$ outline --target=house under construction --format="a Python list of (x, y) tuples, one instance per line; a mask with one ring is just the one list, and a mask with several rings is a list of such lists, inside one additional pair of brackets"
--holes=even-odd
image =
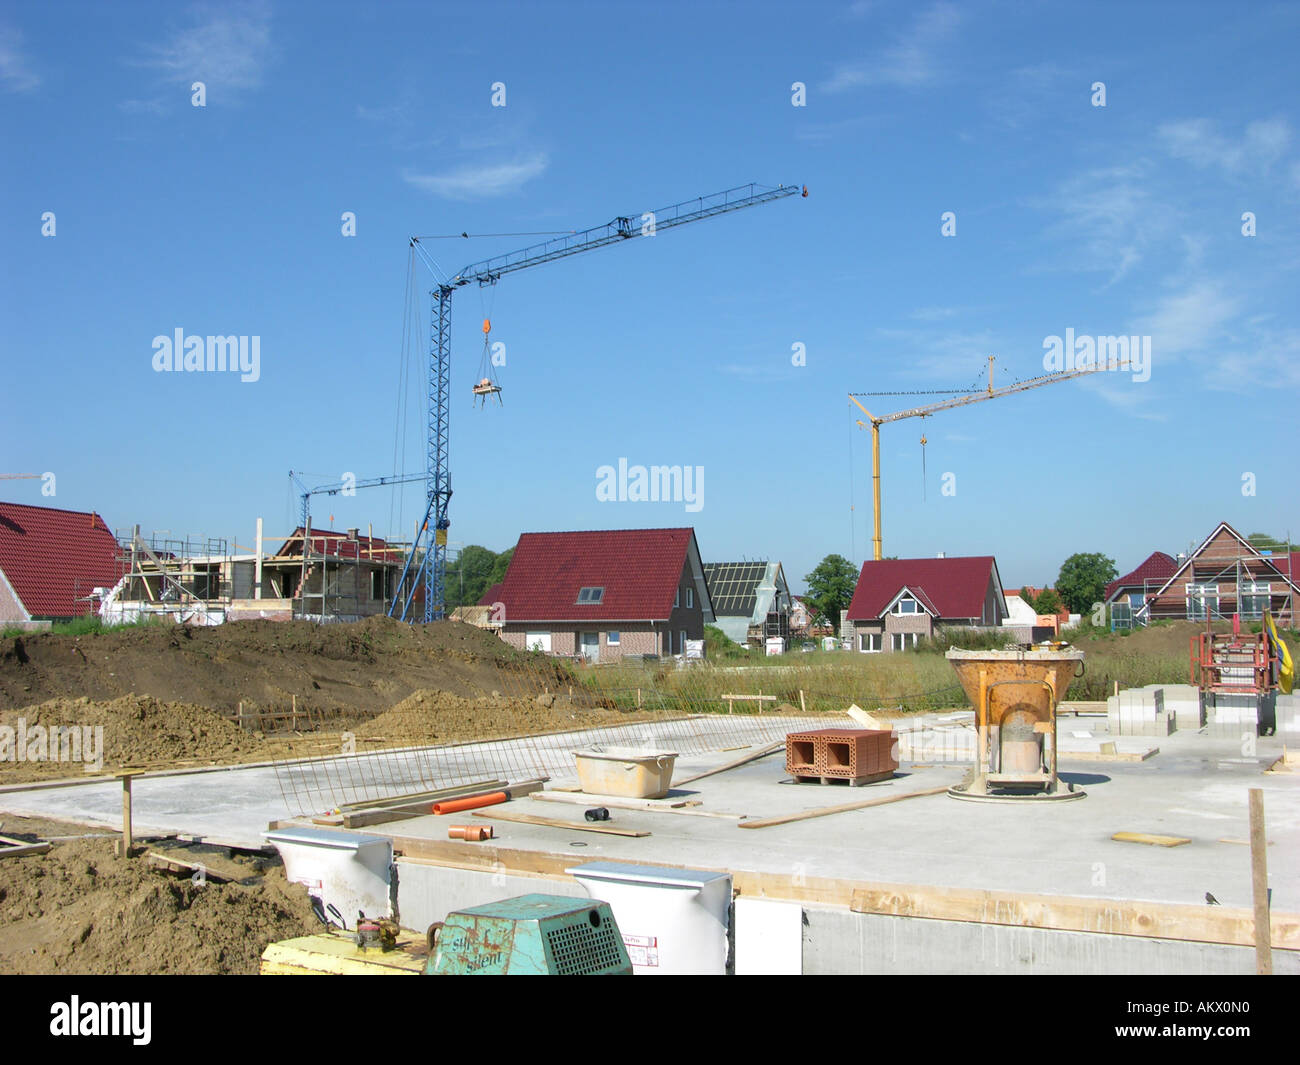
[(313, 529), (308, 537), (300, 525), (273, 553), (264, 552), (260, 520), (256, 550), (241, 552), (224, 539), (174, 540), (141, 537), (138, 528), (117, 538), (123, 577), (101, 596), (100, 615), (108, 623), (130, 622), (145, 616), (158, 616), (181, 622), (209, 625), (247, 619), (349, 621), (387, 612), (397, 590), (410, 545), (393, 543), (349, 529), (345, 532)]
[(1300, 589), (1294, 567), (1297, 557), (1284, 545), (1273, 551), (1255, 545), (1223, 521), (1201, 545), (1179, 560), (1177, 570), (1148, 595), (1133, 616), (1140, 625), (1158, 620), (1225, 621), (1236, 615), (1243, 620), (1259, 620), (1269, 610), (1280, 627), (1294, 626), (1300, 604)]

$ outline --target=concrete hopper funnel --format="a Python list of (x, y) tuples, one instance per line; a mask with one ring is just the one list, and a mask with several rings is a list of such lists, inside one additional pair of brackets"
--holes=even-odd
[(952, 797), (967, 799), (1070, 799), (1083, 797), (1085, 793), (1061, 782), (1057, 774), (1058, 751), (1055, 709), (1083, 664), (1084, 652), (1063, 646), (1059, 649), (967, 651), (951, 649), (946, 655), (976, 713), (977, 739), (975, 765), (971, 781), (950, 789)]

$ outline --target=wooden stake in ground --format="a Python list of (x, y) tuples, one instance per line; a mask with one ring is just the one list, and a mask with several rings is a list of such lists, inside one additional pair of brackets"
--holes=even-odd
[(1262, 790), (1257, 788), (1250, 788), (1249, 795), (1250, 831), (1255, 933), (1256, 965), (1257, 975), (1273, 975), (1269, 904), (1266, 859), (1266, 847)]
[(137, 771), (132, 769), (125, 771), (119, 771), (116, 775), (122, 779), (123, 789), (122, 809), (123, 813), (122, 848), (122, 857), (131, 857), (133, 843), (132, 820), (132, 780)]

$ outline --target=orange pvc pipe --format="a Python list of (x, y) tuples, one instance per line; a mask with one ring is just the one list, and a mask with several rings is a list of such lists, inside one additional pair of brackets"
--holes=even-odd
[(503, 803), (509, 800), (509, 795), (503, 791), (440, 802), (432, 804), (432, 812), (436, 815), (448, 814)]
[(480, 841), (492, 839), (494, 834), (492, 826), (478, 826), (454, 825), (449, 827), (448, 832), (449, 838), (470, 841)]

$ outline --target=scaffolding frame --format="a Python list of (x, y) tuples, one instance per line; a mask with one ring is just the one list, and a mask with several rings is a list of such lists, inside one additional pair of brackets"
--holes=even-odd
[[(1173, 577), (1159, 581), (1154, 591), (1150, 590), (1151, 579), (1144, 582), (1144, 605), (1133, 611), (1133, 621), (1144, 626), (1155, 620), (1188, 620), (1208, 623), (1231, 622), (1235, 615), (1243, 621), (1261, 621), (1265, 611), (1270, 611), (1279, 626), (1291, 628), (1296, 622), (1294, 585), (1299, 574), (1292, 572), (1289, 541), (1260, 548), (1254, 545), (1250, 553), (1240, 546), (1235, 554), (1197, 560), (1193, 557), (1187, 570), (1172, 584)], [(1204, 589), (1212, 585), (1215, 589), (1213, 603), (1203, 591), (1199, 597), (1200, 609), (1192, 610), (1192, 597), (1187, 591), (1188, 584)], [(1181, 610), (1161, 609), (1155, 594), (1169, 585), (1165, 599), (1182, 601)], [(1291, 583), (1277, 588), (1277, 580), (1261, 570), (1266, 564)], [(1257, 586), (1262, 583), (1268, 585), (1268, 591), (1260, 591)], [(1244, 602), (1251, 605), (1243, 610)]]

